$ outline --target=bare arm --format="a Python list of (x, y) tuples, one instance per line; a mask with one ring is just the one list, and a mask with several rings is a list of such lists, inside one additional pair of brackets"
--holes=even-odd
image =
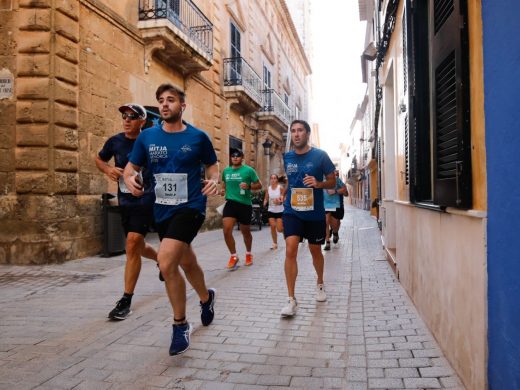
[(125, 184), (130, 192), (136, 197), (141, 196), (144, 194), (142, 183), (138, 182), (136, 172), (141, 172), (141, 167), (135, 165), (130, 162), (128, 162), (124, 170), (123, 175)]
[(119, 178), (123, 173), (123, 169), (122, 168), (118, 168), (114, 166), (109, 165), (106, 161), (102, 160), (99, 156), (95, 156), (95, 163), (97, 168), (103, 173), (111, 180), (117, 182)]
[(303, 182), (306, 186), (315, 188), (320, 189), (330, 189), (335, 187), (336, 185), (336, 179), (335, 172), (331, 172), (330, 174), (326, 175), (326, 177), (324, 181), (318, 181), (314, 176), (310, 176), (306, 175), (303, 180)]
[(337, 193), (341, 195), (344, 195), (346, 193), (347, 189), (346, 185), (343, 185), (342, 187), (337, 190)]
[(263, 201), (264, 207), (268, 204), (269, 200), (269, 191), (267, 187), (265, 192), (264, 199), (264, 203)]
[(252, 182), (250, 186), (250, 189), (253, 190), (258, 190), (262, 188), (262, 184), (260, 180), (256, 181), (258, 182)]
[(204, 186), (202, 190), (203, 195), (209, 196), (218, 195), (219, 168), (218, 161), (214, 164), (210, 165), (206, 165), (206, 180), (204, 180)]

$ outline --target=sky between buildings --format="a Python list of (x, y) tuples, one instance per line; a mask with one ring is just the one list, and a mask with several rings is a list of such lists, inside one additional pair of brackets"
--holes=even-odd
[(311, 0), (312, 54), (311, 63), (313, 88), (310, 103), (311, 122), (319, 123), (319, 129), (321, 148), (327, 151), (331, 157), (339, 157), (339, 142), (346, 142), (348, 130), (358, 104), (362, 101), (367, 85), (362, 83), (360, 57), (363, 49), (365, 33), (365, 22), (359, 22), (358, 0)]

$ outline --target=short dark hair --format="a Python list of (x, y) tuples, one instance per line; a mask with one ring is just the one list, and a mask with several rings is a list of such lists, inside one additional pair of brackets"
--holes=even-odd
[(158, 101), (160, 97), (165, 91), (169, 91), (174, 94), (177, 95), (181, 103), (184, 103), (186, 95), (184, 91), (177, 87), (169, 83), (163, 83), (157, 88), (156, 93), (156, 100)]
[(310, 133), (311, 131), (310, 125), (305, 121), (304, 120), (296, 119), (297, 120), (293, 120), (290, 126), (291, 129), (294, 124), (302, 124), (304, 127), (307, 133)]

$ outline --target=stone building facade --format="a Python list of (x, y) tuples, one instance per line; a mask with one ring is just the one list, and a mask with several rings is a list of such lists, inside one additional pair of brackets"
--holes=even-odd
[[(207, 132), (212, 139), (222, 168), (229, 163), (229, 147), (238, 146), (244, 149), (246, 163), (256, 168), (265, 183), (270, 171), (283, 172), (281, 156), (288, 124), (293, 117), (306, 118), (305, 87), (310, 67), (284, 1), (275, 0), (249, 1), (128, 0), (1, 0), (0, 5), (0, 165), (0, 263), (34, 264), (63, 261), (99, 253), (102, 233), (100, 194), (116, 190), (95, 167), (93, 159), (108, 137), (120, 131), (121, 120), (117, 108), (122, 104), (133, 101), (141, 103), (152, 111), (156, 105), (154, 93), (159, 83), (170, 82), (186, 90), (188, 105), (183, 118)], [(213, 208), (222, 199), (212, 199), (209, 204), (206, 229), (219, 225)]]

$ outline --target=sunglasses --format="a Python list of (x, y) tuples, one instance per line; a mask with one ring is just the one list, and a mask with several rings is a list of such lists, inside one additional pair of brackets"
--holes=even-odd
[(122, 113), (122, 119), (124, 120), (128, 119), (132, 120), (136, 120), (140, 118), (140, 116), (138, 114), (134, 113), (129, 114), (127, 113)]

